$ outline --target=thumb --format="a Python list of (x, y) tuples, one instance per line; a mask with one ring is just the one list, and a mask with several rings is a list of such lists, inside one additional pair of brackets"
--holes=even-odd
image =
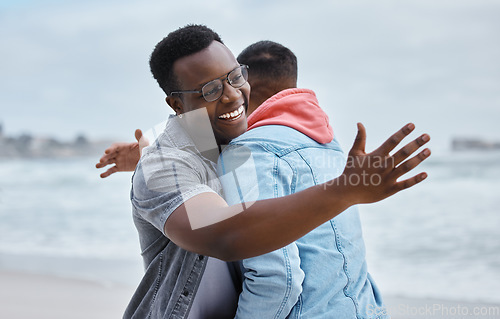
[(141, 130), (140, 129), (136, 129), (135, 133), (135, 137), (138, 143), (139, 142), (140, 142), (141, 137), (142, 139), (143, 134)]
[(365, 152), (366, 138), (366, 132), (365, 128), (362, 123), (358, 122), (357, 125), (358, 131), (352, 147), (350, 152)]
[(149, 141), (147, 137), (143, 135), (142, 131), (139, 129), (138, 128), (135, 132), (135, 136), (138, 142), (139, 146), (139, 150), (142, 155), (142, 151), (145, 147), (149, 146)]

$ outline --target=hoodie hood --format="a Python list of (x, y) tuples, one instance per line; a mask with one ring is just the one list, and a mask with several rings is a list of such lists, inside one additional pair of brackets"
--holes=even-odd
[(320, 107), (315, 94), (312, 90), (304, 89), (294, 88), (281, 91), (268, 99), (257, 108), (248, 118), (248, 130), (265, 125), (283, 125), (297, 130), (318, 142), (322, 144), (328, 143), (333, 140), (333, 130), (329, 124), (329, 120), (327, 115)]

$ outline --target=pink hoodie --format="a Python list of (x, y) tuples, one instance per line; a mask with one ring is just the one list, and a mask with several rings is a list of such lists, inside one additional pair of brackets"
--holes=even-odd
[(329, 120), (327, 115), (320, 107), (315, 94), (312, 90), (304, 89), (294, 88), (281, 91), (268, 99), (257, 108), (248, 118), (248, 130), (261, 126), (268, 125), (283, 125), (297, 130), (322, 144), (331, 142), (333, 139), (333, 130), (329, 124)]

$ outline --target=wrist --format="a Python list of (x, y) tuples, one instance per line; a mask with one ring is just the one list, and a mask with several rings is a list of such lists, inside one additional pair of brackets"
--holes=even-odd
[(346, 209), (349, 207), (360, 203), (359, 201), (359, 197), (356, 191), (355, 187), (353, 187), (349, 181), (348, 177), (344, 173), (336, 178), (324, 184), (325, 190), (329, 192), (328, 197), (332, 199), (337, 205), (340, 205)]

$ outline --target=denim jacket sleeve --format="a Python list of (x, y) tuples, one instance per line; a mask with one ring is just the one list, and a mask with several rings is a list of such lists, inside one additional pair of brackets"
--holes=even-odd
[[(297, 245), (293, 243), (285, 247), (263, 255), (241, 261), (242, 272), (244, 277), (242, 291), (239, 298), (237, 314), (235, 318), (239, 319), (254, 318), (286, 318), (299, 299), (302, 289), (302, 283), (304, 279), (304, 273), (300, 267), (300, 260)], [(243, 146), (233, 145), (228, 147), (221, 156), (219, 160), (218, 171), (226, 200), (229, 205), (245, 202), (246, 207), (256, 200), (279, 197), (290, 193), (290, 186), (293, 176), (293, 170), (288, 164), (273, 153), (268, 151), (259, 144), (250, 143)]]

